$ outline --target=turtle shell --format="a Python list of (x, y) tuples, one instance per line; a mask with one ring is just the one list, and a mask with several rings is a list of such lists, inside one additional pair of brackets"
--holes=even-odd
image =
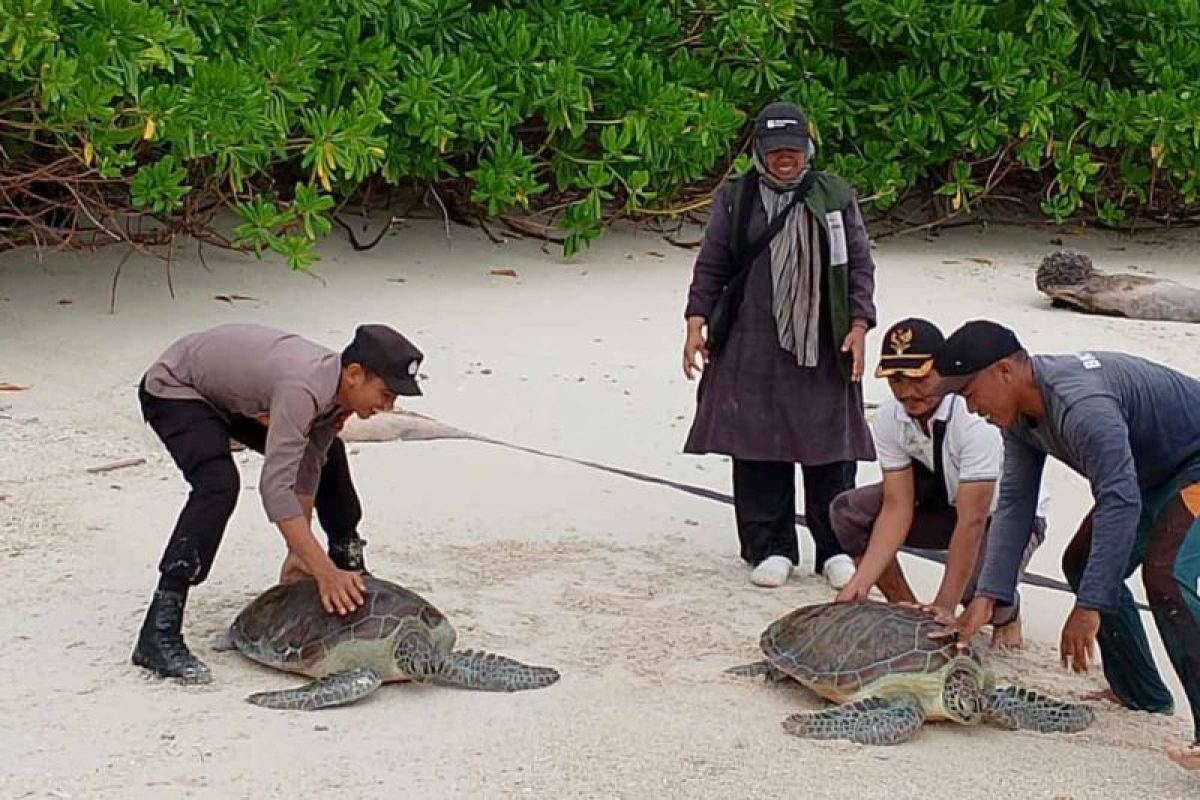
[(346, 616), (325, 612), (315, 580), (309, 579), (274, 586), (256, 598), (237, 615), (230, 628), (231, 641), (243, 654), (265, 665), (289, 671), (311, 674), (341, 648), (352, 647), (357, 653), (390, 663), (392, 649), (391, 638), (405, 621), (415, 621), (428, 631), (450, 626), (443, 615), (420, 595), (393, 583), (364, 574), (364, 605)]
[(772, 666), (830, 698), (851, 698), (881, 677), (906, 673), (936, 673), (960, 655), (952, 642), (940, 643), (929, 638), (928, 634), (937, 630), (940, 625), (918, 610), (897, 605), (875, 602), (837, 603), (801, 607), (773, 622), (763, 633), (759, 644)]

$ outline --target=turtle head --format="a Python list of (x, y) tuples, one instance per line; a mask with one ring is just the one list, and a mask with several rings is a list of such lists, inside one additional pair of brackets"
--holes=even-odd
[(960, 723), (970, 725), (977, 724), (982, 720), (987, 704), (987, 699), (979, 680), (979, 676), (970, 670), (960, 668), (950, 672), (945, 679), (942, 691), (943, 706), (948, 716)]
[(405, 633), (398, 637), (394, 654), (396, 666), (412, 680), (416, 682), (423, 682), (433, 677), (436, 673), (441, 660), (425, 630), (416, 629)]

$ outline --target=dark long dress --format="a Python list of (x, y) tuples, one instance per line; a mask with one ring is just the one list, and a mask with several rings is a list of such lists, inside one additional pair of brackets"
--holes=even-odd
[[(829, 505), (838, 494), (855, 486), (855, 461), (876, 459), (873, 440), (865, 419), (862, 386), (843, 377), (837, 362), (841, 341), (835, 341), (825, 300), (829, 292), (826, 272), (821, 277), (822, 302), (817, 366), (799, 367), (793, 354), (779, 347), (773, 305), (769, 246), (756, 258), (746, 283), (743, 300), (726, 342), (704, 370), (698, 389), (698, 408), (683, 451), (691, 454), (718, 453), (733, 457), (734, 498), (742, 558), (753, 566), (776, 554), (800, 563), (795, 528), (795, 463), (803, 466), (807, 523), (816, 547), (816, 570), (822, 572), (827, 558), (844, 553), (829, 523)], [(726, 206), (727, 188), (718, 190), (701, 249), (696, 260), (685, 315), (707, 317), (733, 272), (730, 244), (731, 223)], [(849, 272), (850, 316), (875, 326), (874, 269), (868, 236), (855, 199), (844, 213)], [(756, 192), (744, 241), (754, 241), (767, 228), (766, 213)], [(822, 247), (829, 252), (823, 231)]]
[[(843, 380), (836, 361), (841, 342), (834, 342), (824, 301), (821, 312), (818, 364), (813, 368), (799, 367), (793, 354), (779, 347), (772, 305), (770, 250), (765, 247), (751, 268), (742, 303), (725, 344), (703, 372), (698, 389), (698, 409), (683, 451), (694, 454), (719, 453), (746, 460), (790, 462), (814, 466), (841, 461), (875, 460), (875, 448), (865, 417), (861, 384)], [(731, 228), (724, 185), (716, 194), (704, 241), (696, 260), (685, 316), (708, 316), (734, 268), (729, 247)], [(849, 275), (851, 316), (875, 325), (874, 268), (868, 237), (856, 200), (845, 214)], [(756, 239), (766, 227), (766, 215), (759, 198), (755, 197), (745, 241)], [(822, 298), (827, 297), (828, 285), (822, 275)]]

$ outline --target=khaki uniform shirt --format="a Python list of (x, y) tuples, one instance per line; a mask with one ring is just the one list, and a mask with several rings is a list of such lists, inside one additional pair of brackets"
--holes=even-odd
[(266, 514), (273, 523), (303, 515), (297, 494), (314, 495), (327, 451), (338, 431), (341, 408), (335, 399), (341, 372), (340, 354), (294, 334), (259, 325), (227, 324), (185, 336), (170, 346), (149, 368), (144, 379), (147, 393), (160, 398), (203, 400), (226, 419), (236, 415), (269, 420), (259, 489)]

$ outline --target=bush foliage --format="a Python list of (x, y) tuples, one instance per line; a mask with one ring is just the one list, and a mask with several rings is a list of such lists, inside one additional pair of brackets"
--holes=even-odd
[(1192, 213), (1200, 185), (1200, 0), (541, 0), (497, 2), (462, 0), (140, 0), (0, 0), (0, 247), (93, 239), (133, 240), (150, 220), (158, 238), (183, 233), (220, 239), (209, 222), (223, 209), (235, 209), (239, 223), (230, 245), (281, 254), (296, 269), (314, 262), (313, 241), (330, 231), (335, 208), (375, 188), (426, 186), (490, 215), (543, 211), (556, 219), (568, 255), (596, 237), (613, 214), (662, 216), (694, 206), (728, 170), (744, 168), (747, 122), (764, 102), (782, 98), (799, 102), (811, 116), (820, 165), (849, 179), (877, 212), (911, 196), (938, 199), (958, 215), (990, 202), (1028, 200), (1055, 222), (1074, 217), (1115, 225), (1136, 215), (1176, 221)]

